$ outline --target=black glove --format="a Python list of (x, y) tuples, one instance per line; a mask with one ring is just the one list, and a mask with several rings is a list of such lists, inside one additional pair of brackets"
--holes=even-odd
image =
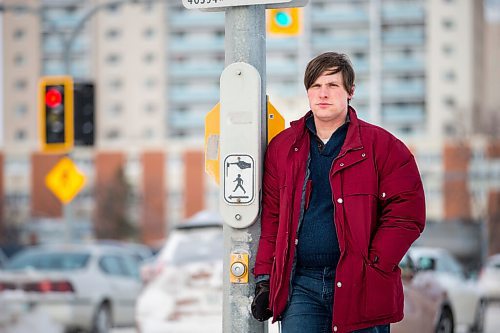
[(268, 308), (269, 304), (270, 284), (268, 280), (257, 282), (255, 289), (255, 296), (252, 302), (251, 307), (252, 314), (255, 319), (261, 322), (268, 320), (272, 315), (272, 311)]

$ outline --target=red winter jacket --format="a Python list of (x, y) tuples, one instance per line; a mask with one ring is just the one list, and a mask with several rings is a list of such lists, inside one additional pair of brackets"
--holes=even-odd
[[(341, 254), (335, 277), (334, 310), (332, 330), (336, 332), (348, 332), (367, 327), (399, 321), (403, 318), (403, 304), (404, 298), (400, 271), (398, 264), (410, 246), (419, 236), (423, 230), (425, 222), (425, 198), (420, 176), (413, 156), (403, 143), (385, 130), (358, 119), (354, 110), (349, 108), (350, 122), (345, 142), (338, 156), (333, 162), (329, 177), (334, 205), (334, 218)], [(310, 137), (304, 121), (311, 111), (273, 139), (266, 152), (264, 171), (261, 225), (261, 235), (254, 270), (255, 276), (270, 274), (270, 307), (274, 315), (275, 322), (285, 310), (290, 290), (290, 282), (294, 260), (300, 212), (303, 207), (302, 199), (310, 144)]]

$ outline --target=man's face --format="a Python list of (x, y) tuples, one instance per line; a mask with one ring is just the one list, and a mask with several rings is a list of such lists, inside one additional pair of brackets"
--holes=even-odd
[(344, 123), (348, 108), (348, 99), (352, 98), (354, 90), (351, 92), (347, 92), (343, 83), (343, 76), (341, 72), (330, 75), (331, 71), (324, 71), (307, 91), (310, 107), (314, 115), (315, 121), (330, 123), (338, 123), (339, 126)]

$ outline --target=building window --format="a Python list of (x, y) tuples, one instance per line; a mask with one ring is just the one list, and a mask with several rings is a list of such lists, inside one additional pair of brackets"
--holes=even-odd
[(155, 104), (149, 103), (145, 105), (144, 109), (146, 113), (154, 113), (156, 110), (156, 106), (154, 105)]
[(109, 87), (114, 90), (120, 90), (122, 88), (123, 84), (122, 80), (117, 78), (118, 79), (114, 79), (110, 81), (109, 82)]
[(444, 28), (450, 30), (454, 28), (455, 26), (455, 22), (451, 19), (447, 18), (449, 19), (443, 19), (442, 24)]
[(452, 108), (456, 106), (456, 102), (454, 97), (446, 97), (444, 100), (444, 104), (448, 107), (452, 107)]
[(106, 58), (106, 63), (110, 65), (115, 65), (121, 61), (121, 56), (117, 54), (113, 53), (111, 54), (109, 54)]
[(148, 88), (152, 88), (156, 86), (157, 84), (157, 80), (154, 78), (147, 78), (144, 83), (145, 87)]
[(145, 2), (143, 6), (144, 10), (145, 13), (149, 14), (153, 12), (154, 7), (153, 3), (149, 2)]
[(26, 138), (26, 131), (22, 129), (18, 130), (17, 130), (14, 135), (14, 139), (17, 141), (24, 141)]
[(13, 36), (15, 40), (19, 40), (23, 38), (25, 35), (25, 30), (21, 28), (18, 28), (14, 30)]
[(144, 55), (143, 61), (148, 64), (153, 63), (155, 59), (155, 55), (152, 53), (148, 53)]
[(454, 47), (452, 45), (446, 44), (442, 46), (442, 50), (444, 54), (449, 56), (450, 54), (451, 56), (454, 52)]
[(154, 133), (153, 129), (149, 128), (148, 128), (143, 131), (143, 138), (149, 139), (154, 137)]
[(110, 129), (106, 134), (106, 138), (111, 140), (115, 140), (119, 138), (120, 136), (120, 131), (117, 129)]
[(116, 39), (121, 36), (121, 30), (113, 28), (107, 30), (105, 35), (107, 39), (114, 40), (112, 39)]
[(115, 15), (119, 13), (121, 5), (122, 4), (111, 4), (106, 7), (107, 8), (107, 12), (111, 15)]
[(23, 55), (24, 54), (19, 53), (15, 55), (14, 60), (14, 65), (17, 66), (23, 65), (25, 61), (25, 59)]
[(111, 105), (108, 110), (111, 115), (118, 115), (122, 113), (123, 109), (123, 108), (122, 104), (118, 103), (114, 103), (116, 104)]
[(16, 80), (14, 84), (14, 88), (19, 91), (25, 90), (27, 86), (28, 85), (26, 80), (24, 79), (18, 79), (20, 80)]
[(18, 117), (22, 117), (26, 115), (28, 111), (28, 109), (27, 105), (23, 104), (20, 104), (15, 107), (15, 115)]
[(451, 70), (447, 70), (449, 71), (445, 71), (444, 75), (443, 75), (445, 80), (447, 81), (451, 81), (451, 82), (456, 80), (456, 75), (455, 71)]
[(155, 34), (155, 30), (151, 27), (147, 27), (149, 28), (144, 29), (143, 34), (144, 37), (149, 39), (150, 38), (154, 37)]

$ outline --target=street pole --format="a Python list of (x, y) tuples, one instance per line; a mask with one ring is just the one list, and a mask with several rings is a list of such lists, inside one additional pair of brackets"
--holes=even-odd
[[(247, 63), (259, 71), (261, 81), (260, 88), (260, 115), (261, 130), (260, 137), (255, 137), (261, 147), (262, 155), (265, 150), (267, 138), (266, 81), (266, 41), (265, 18), (265, 5), (252, 5), (248, 6), (238, 6), (225, 8), (225, 67), (237, 62)], [(223, 333), (263, 333), (266, 325), (257, 321), (251, 316), (250, 307), (254, 293), (255, 283), (252, 272), (250, 271), (248, 283), (244, 284), (235, 284), (229, 282), (230, 261), (231, 253), (244, 252), (249, 254), (249, 268), (254, 266), (260, 232), (260, 216), (255, 223), (244, 229), (234, 228), (226, 223), (223, 225), (224, 245), (223, 280), (224, 284), (223, 295)], [(258, 156), (256, 160), (263, 161), (262, 156)], [(260, 192), (255, 199), (260, 201)]]

